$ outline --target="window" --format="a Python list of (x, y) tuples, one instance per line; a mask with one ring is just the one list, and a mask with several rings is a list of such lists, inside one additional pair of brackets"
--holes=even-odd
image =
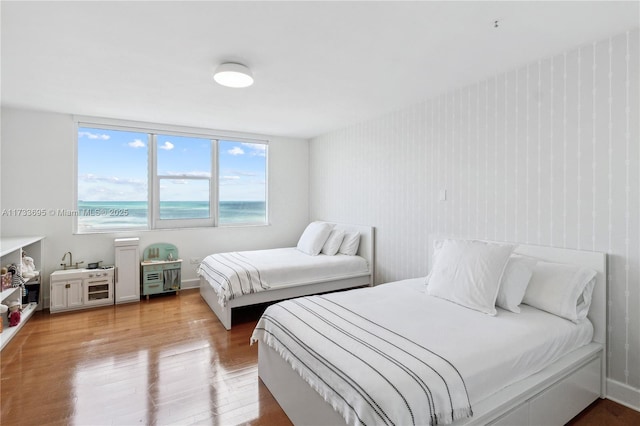
[(249, 223), (258, 223), (266, 221), (266, 145), (262, 144), (221, 140), (219, 144), (219, 170), (218, 174), (219, 188), (219, 194), (218, 207), (220, 224)]
[(132, 229), (151, 229), (235, 225), (258, 225), (267, 223), (267, 142), (229, 138), (206, 134), (152, 130), (92, 124), (79, 122), (77, 138), (77, 233), (101, 232)]

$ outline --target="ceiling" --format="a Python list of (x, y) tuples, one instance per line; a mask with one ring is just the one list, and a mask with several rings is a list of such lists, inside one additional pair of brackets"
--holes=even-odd
[[(363, 2), (243, 2), (183, 1), (133, 2), (23, 2), (1, 1), (1, 101), (3, 106), (271, 135), (308, 138), (392, 111), (541, 58), (639, 26), (639, 1), (563, 2), (453, 2)], [(211, 72), (220, 62), (242, 62), (253, 70), (255, 85), (244, 89), (231, 89), (215, 84)]]

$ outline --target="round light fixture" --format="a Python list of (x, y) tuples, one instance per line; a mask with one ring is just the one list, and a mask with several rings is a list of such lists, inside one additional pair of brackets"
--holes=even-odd
[(252, 85), (254, 81), (252, 74), (248, 67), (238, 63), (224, 63), (219, 65), (214, 74), (214, 80), (219, 84), (227, 87), (238, 88), (244, 88)]

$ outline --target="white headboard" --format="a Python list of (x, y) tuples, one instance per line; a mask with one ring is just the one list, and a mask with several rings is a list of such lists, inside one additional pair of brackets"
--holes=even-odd
[(371, 278), (371, 285), (373, 285), (375, 276), (374, 272), (375, 264), (375, 237), (374, 232), (375, 228), (371, 226), (327, 222), (333, 224), (336, 229), (342, 229), (348, 232), (358, 231), (360, 234), (360, 241), (357, 254), (367, 260), (370, 266)]

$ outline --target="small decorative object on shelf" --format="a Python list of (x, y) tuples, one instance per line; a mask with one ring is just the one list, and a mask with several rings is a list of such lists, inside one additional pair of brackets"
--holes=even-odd
[(12, 327), (16, 326), (20, 323), (22, 306), (20, 300), (13, 300), (8, 303), (8, 316), (9, 326)]
[(30, 279), (40, 274), (36, 269), (35, 264), (33, 258), (26, 256), (26, 254), (23, 250), (22, 255), (22, 268), (21, 273), (22, 277), (26, 279)]
[(11, 264), (7, 268), (12, 277), (12, 287), (20, 287), (24, 285), (25, 281), (21, 273), (20, 268), (17, 267), (16, 264)]
[(1, 281), (0, 290), (4, 290), (12, 287), (12, 274), (9, 273), (7, 268), (2, 266), (1, 271)]

